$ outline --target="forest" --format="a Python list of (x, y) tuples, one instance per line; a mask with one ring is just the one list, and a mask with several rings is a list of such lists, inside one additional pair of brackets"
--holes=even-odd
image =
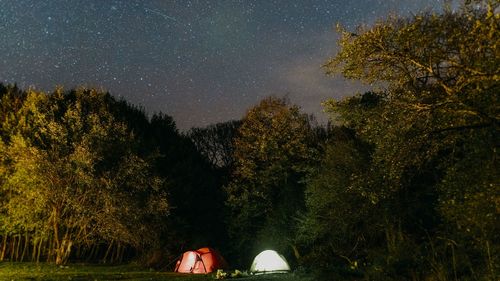
[(49, 93), (19, 88), (15, 85), (0, 85), (0, 261), (50, 262), (59, 265), (79, 262), (108, 264), (135, 263), (164, 270), (182, 251), (208, 246), (218, 249), (234, 268), (246, 268), (257, 253), (270, 247), (286, 255), (293, 268), (320, 274), (339, 273), (348, 280), (496, 280), (500, 277), (500, 182), (498, 162), (500, 71), (500, 4), (496, 1), (466, 1), (459, 11), (445, 10), (440, 13), (421, 13), (407, 17), (393, 16), (352, 32), (339, 26), (340, 50), (333, 58), (325, 59), (324, 72), (367, 83), (373, 90), (339, 100), (329, 99), (322, 104), (331, 119), (327, 125), (321, 125), (286, 98), (275, 96), (264, 98), (240, 119), (179, 132), (172, 117), (163, 113), (148, 115), (143, 109), (105, 92), (81, 87), (68, 90), (57, 88)]

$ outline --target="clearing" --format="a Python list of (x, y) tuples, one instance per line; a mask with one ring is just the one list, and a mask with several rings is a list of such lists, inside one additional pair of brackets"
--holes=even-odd
[[(75, 281), (101, 281), (116, 280), (139, 281), (152, 281), (175, 280), (189, 281), (192, 280), (215, 280), (215, 274), (199, 275), (172, 273), (174, 272), (160, 272), (137, 266), (131, 265), (121, 265), (117, 266), (101, 265), (73, 264), (66, 266), (57, 266), (52, 264), (40, 263), (23, 263), (17, 262), (13, 263), (7, 262), (0, 262), (0, 280), (17, 281), (35, 281), (66, 281), (70, 280)], [(226, 280), (240, 280), (279, 281), (283, 280), (296, 281), (312, 281), (313, 277), (302, 274), (288, 273), (290, 274), (273, 274), (225, 279)]]

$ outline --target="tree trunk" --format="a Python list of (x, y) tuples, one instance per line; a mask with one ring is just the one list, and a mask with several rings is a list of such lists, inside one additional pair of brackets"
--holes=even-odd
[(120, 265), (123, 261), (124, 255), (126, 248), (127, 247), (122, 245), (119, 257), (118, 263), (120, 263)]
[(81, 258), (82, 252), (82, 248), (81, 244), (76, 247), (76, 251), (75, 255), (77, 260), (80, 260)]
[[(53, 209), (52, 220), (53, 232), (53, 247), (50, 247), (55, 251), (56, 257), (56, 264), (58, 264), (59, 252), (61, 245), (59, 238), (59, 226), (57, 218), (58, 218), (58, 212), (57, 208), (54, 207)], [(52, 246), (52, 245), (48, 244), (51, 246)]]
[(36, 263), (39, 263), (41, 254), (43, 241), (43, 237), (41, 237), (39, 242), (38, 244), (37, 255), (36, 259)]
[(3, 237), (2, 246), (2, 250), (0, 254), (0, 261), (3, 261), (5, 256), (7, 245), (7, 231), (6, 231)]
[(50, 232), (48, 235), (47, 241), (48, 253), (47, 262), (51, 262), (54, 261), (55, 263), (56, 257), (55, 259), (57, 248), (55, 244), (55, 239), (54, 239), (52, 234)]
[(29, 236), (28, 232), (25, 232), (25, 237), (23, 250), (22, 252), (20, 261), (23, 262), (24, 258), (28, 248), (29, 242)]
[(15, 252), (16, 238), (16, 237), (14, 234), (12, 238), (10, 245), (11, 244), (9, 248), (10, 254), (10, 261), (13, 261)]
[(86, 262), (88, 262), (92, 260), (95, 252), (96, 252), (97, 245), (96, 244), (92, 244), (91, 247), (90, 252), (87, 257), (86, 260)]
[(65, 236), (61, 243), (60, 242), (60, 246), (57, 250), (56, 255), (56, 265), (61, 265), (66, 264), (68, 260), (70, 255), (73, 242), (68, 238), (68, 235), (65, 235)]
[(36, 252), (38, 239), (36, 236), (36, 232), (33, 241), (32, 257), (31, 260), (33, 262), (35, 262), (36, 258), (36, 256), (37, 250)]
[(103, 259), (103, 263), (106, 263), (107, 258), (111, 250), (113, 245), (113, 241), (110, 242), (112, 243), (110, 243)]
[(114, 255), (112, 255), (111, 259), (111, 263), (118, 263), (120, 253), (121, 249), (121, 243), (118, 242), (116, 246), (116, 249)]
[(23, 241), (22, 236), (21, 234), (18, 234), (18, 239), (16, 249), (15, 257), (15, 261), (19, 261), (20, 259), (20, 255), (21, 245)]

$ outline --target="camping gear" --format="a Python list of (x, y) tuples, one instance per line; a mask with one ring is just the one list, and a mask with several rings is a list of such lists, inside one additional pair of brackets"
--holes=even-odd
[(273, 250), (265, 250), (259, 254), (255, 257), (251, 266), (250, 271), (255, 274), (274, 273), (285, 273), (290, 271), (290, 268), (285, 258), (280, 254)]
[(184, 253), (176, 263), (175, 272), (185, 273), (204, 274), (212, 272), (218, 269), (223, 269), (227, 268), (227, 264), (221, 255), (214, 249), (205, 247), (194, 251), (188, 251)]

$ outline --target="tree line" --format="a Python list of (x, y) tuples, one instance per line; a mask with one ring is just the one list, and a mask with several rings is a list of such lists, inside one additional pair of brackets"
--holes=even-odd
[(49, 94), (20, 90), (14, 86), (0, 86), (0, 238), (0, 260), (45, 260), (60, 263), (81, 260), (108, 262), (139, 260), (146, 264), (165, 264), (184, 250), (209, 245), (220, 249), (234, 267), (246, 267), (257, 253), (268, 247), (284, 253), (295, 266), (349, 279), (384, 280), (497, 280), (500, 270), (500, 195), (498, 171), (498, 100), (500, 89), (500, 19), (497, 1), (466, 1), (457, 12), (447, 9), (440, 13), (422, 13), (408, 17), (391, 17), (353, 32), (337, 27), (341, 34), (340, 51), (323, 65), (326, 73), (370, 83), (374, 90), (339, 100), (328, 100), (323, 104), (332, 121), (326, 126), (321, 126), (285, 98), (267, 97), (248, 110), (242, 119), (179, 133), (171, 117), (160, 113), (149, 118), (141, 109), (93, 89), (57, 90)]
[[(0, 250), (0, 260), (14, 260), (53, 261), (61, 265), (70, 259), (109, 262), (115, 262), (139, 255), (153, 255), (147, 252), (170, 247), (181, 249), (185, 244), (199, 238), (206, 244), (220, 235), (217, 231), (207, 231), (213, 226), (219, 226), (221, 220), (216, 211), (223, 203), (217, 188), (219, 184), (210, 164), (201, 157), (190, 140), (178, 132), (171, 117), (160, 113), (148, 119), (144, 111), (106, 93), (84, 88), (64, 92), (60, 88), (49, 94), (29, 90), (23, 91), (14, 86), (1, 86), (0, 194), (0, 220), (2, 243)], [(177, 244), (164, 244), (174, 238)], [(206, 207), (205, 200), (215, 202)]]

